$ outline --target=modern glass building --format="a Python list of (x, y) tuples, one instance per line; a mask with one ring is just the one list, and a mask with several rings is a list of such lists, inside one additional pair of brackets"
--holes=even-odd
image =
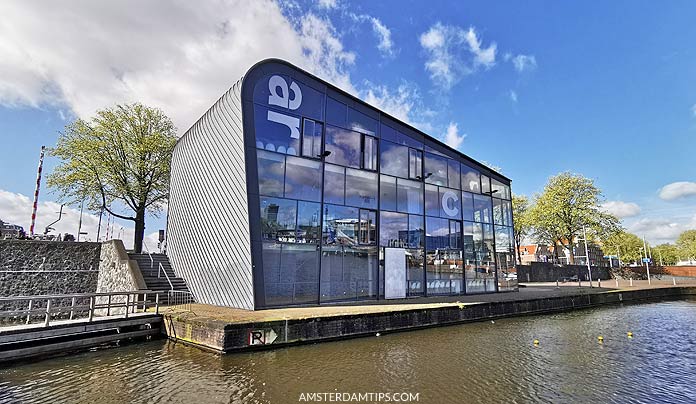
[(268, 59), (252, 67), (177, 143), (173, 156), (168, 224), (167, 251), (176, 274), (186, 279), (199, 302), (252, 309), (352, 301), (495, 292), (505, 286), (504, 277), (514, 266), (510, 180), (433, 138), (284, 61)]

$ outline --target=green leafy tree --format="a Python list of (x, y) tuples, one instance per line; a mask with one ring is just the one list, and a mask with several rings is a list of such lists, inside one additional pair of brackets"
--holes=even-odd
[(581, 175), (564, 172), (550, 178), (541, 195), (537, 196), (534, 206), (530, 211), (530, 219), (533, 223), (535, 236), (545, 242), (552, 241), (552, 245), (559, 243), (569, 251), (569, 263), (574, 264), (573, 243), (577, 236), (583, 236), (583, 229), (586, 228), (588, 238), (603, 239), (607, 237), (620, 229), (619, 222), (617, 218), (600, 210), (601, 193), (592, 180)]
[(524, 195), (513, 195), (512, 200), (513, 217), (514, 223), (515, 243), (515, 247), (517, 254), (517, 261), (521, 266), (521, 254), (519, 248), (523, 239), (531, 233), (531, 224), (529, 218), (530, 205), (528, 197)]
[(673, 265), (677, 263), (679, 259), (679, 254), (678, 247), (673, 244), (666, 243), (652, 247), (652, 253), (653, 261), (657, 263), (662, 262), (662, 265)]
[[(176, 141), (175, 128), (172, 122), (161, 110), (136, 103), (100, 110), (88, 121), (80, 119), (66, 126), (51, 154), (61, 159), (61, 163), (49, 177), (47, 184), (58, 191), (63, 202), (72, 203), (83, 201), (90, 210), (97, 211), (103, 208), (116, 217), (135, 222), (134, 251), (142, 252), (146, 212), (155, 215), (160, 212), (167, 200), (172, 152)], [(114, 203), (120, 208), (111, 208)]]
[(618, 253), (621, 262), (625, 263), (636, 262), (636, 263), (641, 261), (641, 250), (643, 247), (643, 240), (634, 234), (623, 231), (619, 231), (610, 235), (602, 240), (602, 247), (605, 253), (614, 255)]
[(680, 234), (676, 242), (676, 247), (677, 245), (679, 255), (684, 259), (696, 259), (696, 230), (687, 230)]

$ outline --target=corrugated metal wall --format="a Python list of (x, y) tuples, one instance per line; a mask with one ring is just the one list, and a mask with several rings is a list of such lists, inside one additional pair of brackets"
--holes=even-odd
[(167, 253), (177, 275), (185, 278), (198, 302), (249, 309), (254, 309), (252, 266), (250, 246), (241, 99), (241, 79), (180, 139), (173, 152), (168, 219)]

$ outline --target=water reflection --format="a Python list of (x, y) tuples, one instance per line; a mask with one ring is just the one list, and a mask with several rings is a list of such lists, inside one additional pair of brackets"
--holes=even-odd
[[(301, 392), (417, 392), (425, 403), (505, 402), (695, 402), (696, 375), (692, 370), (696, 361), (696, 303), (684, 301), (608, 308), (446, 327), (337, 342), (302, 346), (272, 351), (219, 356), (186, 346), (161, 340), (14, 366), (0, 370), (0, 402), (65, 402), (86, 403), (161, 402), (184, 403), (296, 403)], [(597, 344), (597, 335), (604, 335), (604, 344)], [(536, 337), (541, 342), (537, 348), (531, 343)], [(636, 335), (632, 340), (625, 335), (630, 330)]]

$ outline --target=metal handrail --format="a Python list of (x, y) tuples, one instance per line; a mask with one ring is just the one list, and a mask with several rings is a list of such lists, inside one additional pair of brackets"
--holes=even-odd
[(143, 239), (143, 246), (150, 259), (151, 263), (150, 268), (152, 270), (154, 266), (154, 260), (152, 254), (149, 250), (145, 241)]
[[(0, 319), (13, 318), (26, 318), (23, 323), (30, 324), (32, 316), (36, 317), (43, 316), (44, 326), (49, 327), (52, 314), (69, 313), (69, 317), (64, 319), (74, 320), (76, 313), (86, 312), (87, 322), (93, 322), (97, 310), (104, 310), (107, 316), (111, 316), (111, 310), (121, 308), (125, 309), (123, 314), (125, 318), (136, 312), (147, 312), (149, 306), (155, 308), (154, 314), (159, 314), (160, 308), (160, 295), (170, 291), (137, 290), (139, 291), (68, 294), (0, 297), (0, 303), (15, 302), (28, 302), (28, 308), (0, 311)], [(89, 299), (89, 304), (76, 304), (78, 299)], [(35, 302), (46, 301), (45, 307), (36, 308)], [(115, 296), (125, 296), (125, 302), (121, 301), (113, 301)], [(154, 303), (148, 301), (148, 295), (155, 295)], [(60, 300), (67, 301), (69, 299), (70, 305), (60, 305)], [(98, 297), (107, 298), (107, 303), (97, 301)]]
[(158, 263), (159, 268), (158, 269), (158, 278), (160, 277), (160, 273), (163, 272), (164, 272), (166, 278), (170, 286), (170, 290), (174, 291), (173, 285), (166, 271), (163, 267), (162, 262)]

